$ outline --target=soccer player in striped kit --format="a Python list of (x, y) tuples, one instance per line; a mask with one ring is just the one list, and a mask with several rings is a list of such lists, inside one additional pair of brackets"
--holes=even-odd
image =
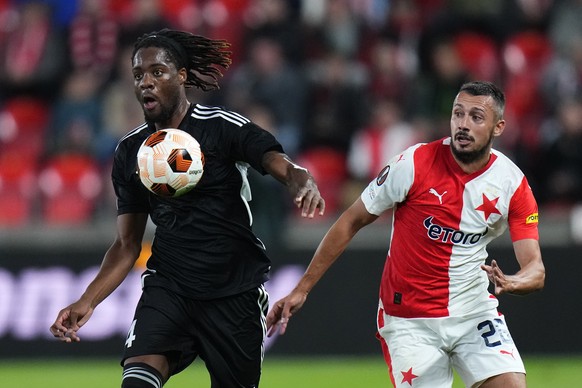
[[(240, 114), (222, 108), (192, 103), (187, 99), (186, 88), (196, 87), (202, 90), (216, 89), (221, 67), (226, 68), (230, 63), (228, 43), (185, 32), (165, 29), (142, 36), (135, 44), (132, 59), (135, 94), (143, 109), (146, 122), (122, 137), (115, 151), (112, 179), (117, 199), (117, 236), (104, 258), (99, 272), (78, 300), (60, 311), (50, 330), (55, 337), (67, 343), (80, 341), (77, 331), (88, 321), (96, 307), (121, 284), (138, 259), (148, 216), (156, 226), (151, 256), (142, 277), (143, 292), (129, 330), (121, 363), (123, 367), (122, 388), (160, 388), (173, 375), (183, 370), (198, 357), (205, 361), (213, 388), (257, 388), (260, 380), (268, 303), (268, 296), (263, 285), (268, 279), (271, 263), (263, 243), (253, 234), (250, 207), (251, 194), (246, 169), (253, 168), (263, 174), (269, 174), (288, 187), (294, 201), (304, 217), (313, 218), (316, 213), (323, 214), (325, 205), (314, 180), (307, 170), (295, 164), (285, 154), (275, 137)], [(195, 188), (179, 198), (164, 198), (149, 192), (141, 183), (137, 174), (137, 151), (144, 140), (156, 130), (178, 127), (198, 140), (205, 160), (203, 176)]]
[[(509, 158), (492, 148), (494, 138), (501, 135), (506, 127), (503, 115), (505, 100), (503, 92), (494, 84), (480, 81), (463, 84), (453, 102), (450, 136), (430, 143), (412, 146), (390, 160), (349, 209), (345, 211), (324, 237), (303, 277), (291, 293), (275, 303), (267, 318), (269, 335), (278, 330), (284, 334), (290, 317), (302, 307), (308, 294), (361, 228), (373, 222), (387, 209), (394, 208), (390, 245), (381, 280), (377, 325), (378, 335), (394, 387), (438, 388), (452, 386), (454, 368), (468, 387), (522, 388), (526, 386), (525, 368), (507, 327), (503, 315), (499, 313), (497, 295), (506, 293), (523, 295), (544, 287), (545, 272), (538, 240), (538, 208), (531, 189), (524, 174)], [(514, 274), (505, 274), (494, 259), (486, 264), (488, 243), (503, 233), (508, 228), (520, 270)], [(491, 282), (494, 293), (488, 292)]]

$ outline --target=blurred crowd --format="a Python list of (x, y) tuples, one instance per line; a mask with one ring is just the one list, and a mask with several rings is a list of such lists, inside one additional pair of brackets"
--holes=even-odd
[[(167, 27), (230, 41), (233, 63), (225, 73), (220, 90), (206, 93), (191, 89), (191, 101), (222, 106), (240, 112), (276, 135), (292, 158), (313, 172), (327, 201), (329, 217), (341, 211), (394, 154), (410, 145), (447, 136), (452, 101), (460, 85), (467, 80), (484, 79), (498, 83), (507, 94), (506, 131), (494, 146), (509, 155), (526, 173), (542, 207), (568, 208), (582, 200), (582, 0), (66, 0), (0, 0), (0, 225), (26, 225), (36, 221), (54, 224), (86, 224), (115, 212), (109, 179), (112, 153), (119, 138), (142, 122), (144, 117), (134, 97), (130, 55), (134, 41), (144, 33)], [(277, 221), (289, 216), (288, 198), (278, 184), (255, 174), (251, 176), (256, 192), (272, 191), (275, 195), (256, 196), (252, 204), (260, 233), (277, 235)]]

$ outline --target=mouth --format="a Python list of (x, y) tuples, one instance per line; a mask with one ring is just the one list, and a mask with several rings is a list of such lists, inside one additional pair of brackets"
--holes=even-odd
[(142, 97), (143, 105), (144, 109), (150, 111), (154, 109), (158, 105), (158, 101), (152, 96), (148, 95)]
[(467, 134), (463, 132), (457, 132), (459, 133), (455, 134), (455, 141), (461, 146), (466, 146), (472, 143), (474, 140), (472, 137)]

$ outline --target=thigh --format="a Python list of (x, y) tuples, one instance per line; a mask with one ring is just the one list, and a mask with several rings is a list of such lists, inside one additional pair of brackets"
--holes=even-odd
[(386, 361), (389, 367), (392, 381), (395, 387), (438, 388), (450, 388), (453, 381), (453, 374), (448, 354), (442, 347), (442, 338), (427, 324), (428, 320), (420, 319), (409, 319), (393, 317), (384, 314), (383, 326), (379, 327), (378, 333), (385, 344), (383, 348)]
[(481, 388), (526, 388), (526, 379), (525, 374), (512, 372), (510, 373), (506, 373), (488, 378), (486, 381), (473, 385), (474, 388), (478, 387)]
[(191, 330), (192, 325), (188, 311), (188, 301), (179, 295), (160, 287), (146, 287), (143, 291), (125, 342), (122, 364), (128, 359), (137, 360), (143, 360), (151, 356), (163, 356), (167, 361), (168, 375), (177, 373), (187, 367), (196, 357), (195, 342)]
[(264, 287), (260, 286), (256, 289), (231, 297), (197, 303), (198, 307), (196, 322), (199, 328), (199, 344), (200, 356), (205, 362), (210, 374), (213, 388), (238, 387), (258, 387), (264, 353), (264, 340), (266, 332), (266, 315), (268, 307), (268, 295)]
[(522, 360), (511, 336), (503, 315), (498, 314), (495, 310), (469, 318), (458, 326), (460, 337), (453, 353), (453, 362), (455, 368), (467, 386), (476, 387), (489, 378), (500, 375), (517, 373), (517, 378), (526, 373)]

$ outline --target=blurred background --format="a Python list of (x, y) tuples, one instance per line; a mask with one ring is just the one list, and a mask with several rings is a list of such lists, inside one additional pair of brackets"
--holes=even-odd
[[(328, 204), (324, 218), (301, 220), (287, 192), (275, 181), (252, 172), (254, 230), (266, 245), (273, 261), (273, 279), (267, 284), (273, 300), (285, 294), (302, 273), (321, 237), (339, 213), (357, 197), (366, 183), (373, 179), (389, 158), (410, 145), (448, 136), (451, 104), (462, 82), (479, 79), (494, 81), (506, 91), (506, 132), (494, 143), (524, 170), (539, 202), (541, 243), (547, 270), (546, 290), (526, 298), (501, 297), (501, 304), (522, 353), (582, 353), (581, 314), (582, 230), (582, 0), (219, 0), (0, 0), (0, 357), (70, 354), (70, 350), (55, 344), (47, 330), (61, 308), (78, 297), (97, 270), (103, 254), (115, 236), (115, 200), (110, 182), (111, 160), (118, 139), (143, 122), (143, 115), (133, 93), (131, 54), (134, 41), (144, 33), (167, 27), (230, 41), (233, 65), (225, 71), (220, 90), (206, 93), (190, 89), (191, 102), (222, 105), (243, 114), (277, 136), (289, 155), (313, 173)], [(374, 336), (378, 284), (388, 245), (390, 214), (360, 233), (343, 257), (318, 286), (286, 336), (269, 341), (269, 352), (284, 354), (382, 354)], [(74, 354), (119, 355), (139, 292), (139, 278), (150, 244), (145, 241), (143, 259), (123, 285), (99, 309), (84, 330), (85, 340)], [(509, 271), (517, 270), (509, 239), (501, 238), (489, 251)]]

